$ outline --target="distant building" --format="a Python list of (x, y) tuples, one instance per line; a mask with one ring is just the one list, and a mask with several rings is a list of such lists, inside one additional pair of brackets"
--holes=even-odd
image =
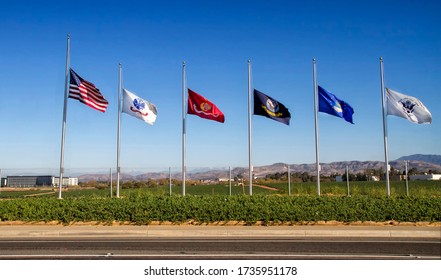
[[(7, 176), (6, 180), (5, 185), (9, 187), (24, 187), (22, 188), (31, 187), (42, 187), (46, 186), (49, 187), (53, 187), (58, 186), (59, 182), (59, 177), (56, 177), (48, 175), (46, 176)], [(78, 178), (70, 177), (64, 177), (63, 180), (63, 186), (74, 186), (78, 185)], [(3, 187), (3, 180), (2, 185)]]
[(335, 178), (336, 182), (343, 182), (343, 176), (336, 176)]
[(53, 176), (7, 176), (7, 186), (10, 187), (26, 187), (45, 186), (52, 186)]
[(404, 175), (391, 175), (390, 178), (391, 181), (404, 181), (406, 178), (406, 176)]
[(410, 175), (410, 180), (414, 181), (419, 180), (441, 180), (441, 174), (423, 174), (421, 175)]
[[(63, 186), (77, 186), (78, 184), (78, 178), (76, 177), (63, 177)], [(53, 184), (53, 186), (59, 186), (59, 177), (54, 177)]]
[(229, 182), (230, 179), (228, 178), (218, 178), (218, 182)]
[(380, 178), (377, 176), (368, 175), (367, 178), (368, 181), (380, 181)]
[(5, 187), (7, 183), (7, 179), (5, 178), (0, 178), (0, 187)]

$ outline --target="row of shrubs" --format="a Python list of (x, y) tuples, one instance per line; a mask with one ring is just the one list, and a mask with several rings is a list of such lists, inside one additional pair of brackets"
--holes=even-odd
[(41, 221), (45, 222), (56, 221), (66, 224), (72, 222), (128, 222), (136, 224), (148, 224), (154, 221), (181, 223), (192, 221), (200, 223), (206, 223), (228, 221), (241, 221), (251, 225), (257, 222), (268, 223), (272, 222), (281, 223), (311, 222), (318, 221), (339, 221), (343, 222), (366, 221), (372, 221), (381, 222), (393, 220), (399, 222), (441, 222), (441, 198), (435, 197), (394, 197), (390, 198), (354, 197), (341, 197), (323, 196), (319, 197), (305, 196), (294, 197), (282, 196), (263, 196), (259, 195), (251, 196), (168, 196), (145, 194), (135, 194), (120, 198), (87, 197), (58, 199), (54, 198), (41, 198), (5, 200), (0, 200), (0, 221)]

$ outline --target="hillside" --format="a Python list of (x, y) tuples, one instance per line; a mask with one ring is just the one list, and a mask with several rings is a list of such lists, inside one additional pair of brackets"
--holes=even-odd
[(436, 164), (437, 165), (441, 165), (441, 155), (429, 155), (417, 154), (413, 154), (415, 155), (403, 156), (396, 160), (398, 161), (402, 161), (407, 160), (414, 161), (418, 161)]
[[(347, 165), (349, 168), (349, 172), (354, 174), (359, 173), (363, 173), (368, 170), (377, 169), (384, 169), (384, 162), (380, 161), (341, 161), (343, 162), (321, 163), (321, 174), (325, 176), (336, 174), (344, 174)], [(221, 178), (229, 178), (228, 170), (223, 169), (214, 169), (208, 170), (201, 169), (187, 172), (187, 178), (190, 180), (211, 180)], [(260, 177), (270, 174), (287, 172), (286, 163), (276, 163), (271, 165), (254, 167), (254, 175)], [(168, 172), (151, 172), (138, 175), (121, 174), (121, 181), (130, 181), (128, 180), (144, 181), (150, 179), (154, 179), (169, 178)], [(441, 173), (441, 164), (417, 160), (410, 159), (409, 165), (409, 169), (415, 168), (421, 172), (426, 172), (430, 170), (437, 170)], [(304, 173), (315, 174), (316, 170), (315, 164), (290, 164), (290, 169), (292, 173)], [(79, 176), (79, 182), (96, 181), (109, 181), (109, 174), (86, 174)], [(248, 168), (241, 167), (237, 167), (232, 170), (232, 177), (239, 175), (248, 178)], [(404, 171), (404, 157), (394, 161), (390, 162), (391, 167), (397, 170)], [(413, 157), (419, 159), (429, 158), (436, 162), (441, 156), (437, 155), (431, 155), (423, 157)], [(176, 172), (171, 174), (173, 179), (181, 179), (181, 172)], [(114, 181), (117, 174), (113, 174)]]

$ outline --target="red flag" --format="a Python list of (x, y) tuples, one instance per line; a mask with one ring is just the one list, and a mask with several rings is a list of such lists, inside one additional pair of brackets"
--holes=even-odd
[(202, 118), (208, 119), (224, 123), (225, 118), (223, 113), (217, 108), (217, 106), (207, 99), (188, 88), (188, 106), (187, 113), (190, 114), (196, 115)]

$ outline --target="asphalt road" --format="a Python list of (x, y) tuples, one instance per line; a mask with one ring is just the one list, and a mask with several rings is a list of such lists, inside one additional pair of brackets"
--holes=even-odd
[(192, 238), (142, 238), (137, 237), (129, 238), (100, 238), (33, 238), (19, 239), (9, 238), (0, 240), (0, 260), (52, 259), (112, 259), (121, 260), (130, 259), (155, 260), (172, 259), (185, 259), (189, 260), (200, 259), (266, 259), (270, 260), (281, 259), (302, 259), (306, 260), (333, 259), (355, 260), (360, 259), (385, 259), (389, 260), (418, 259), (424, 259), (441, 260), (441, 240), (430, 238), (379, 238), (365, 237), (359, 238), (353, 237), (337, 238), (333, 237), (297, 238), (214, 238), (210, 237)]

